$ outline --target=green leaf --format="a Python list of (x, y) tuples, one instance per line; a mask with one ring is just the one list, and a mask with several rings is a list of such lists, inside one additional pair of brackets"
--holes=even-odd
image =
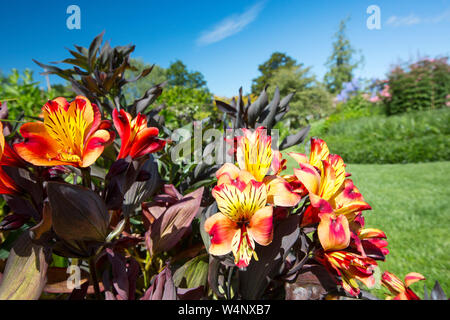
[(195, 288), (201, 286), (206, 286), (208, 274), (208, 265), (209, 267), (208, 258), (208, 254), (203, 254), (192, 259), (187, 262), (174, 273), (173, 278), (176, 287)]
[(0, 287), (0, 300), (35, 300), (39, 298), (46, 282), (46, 274), (51, 252), (42, 245), (34, 244), (31, 239), (27, 230), (19, 237), (11, 251), (5, 269)]

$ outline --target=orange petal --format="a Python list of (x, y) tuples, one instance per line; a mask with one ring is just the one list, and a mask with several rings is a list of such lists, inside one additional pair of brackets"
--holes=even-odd
[(283, 159), (282, 156), (281, 152), (277, 151), (273, 151), (273, 157), (271, 165), (271, 169), (272, 169), (274, 175), (279, 175), (282, 171), (286, 169), (286, 159)]
[(235, 264), (240, 268), (244, 268), (248, 266), (250, 262), (252, 255), (254, 252), (254, 243), (253, 238), (249, 237), (248, 232), (243, 228), (244, 230), (239, 229), (235, 234), (232, 240), (231, 248), (235, 258)]
[(235, 185), (227, 184), (222, 184), (213, 188), (212, 195), (215, 199), (219, 210), (230, 219), (235, 221), (239, 221), (239, 213), (241, 200), (240, 196), (241, 192)]
[(14, 145), (14, 149), (21, 158), (37, 166), (48, 166), (70, 164), (72, 163), (57, 160), (56, 158), (59, 152), (57, 143), (55, 143), (47, 133), (44, 123), (40, 122), (31, 122), (21, 125), (20, 132), (25, 139), (25, 141)]
[(216, 176), (218, 180), (217, 185), (220, 185), (224, 183), (231, 183), (231, 181), (236, 179), (238, 177), (240, 169), (235, 165), (230, 163), (226, 163), (216, 172)]
[(327, 144), (323, 140), (315, 138), (311, 138), (311, 150), (310, 154), (309, 163), (314, 166), (321, 170), (323, 169), (322, 161), (327, 159), (329, 154), (329, 150)]
[(259, 244), (265, 246), (271, 243), (273, 238), (273, 206), (267, 206), (257, 211), (254, 215), (253, 215), (251, 219), (247, 230), (251, 237)]
[(305, 164), (300, 163), (300, 169), (294, 168), (294, 173), (297, 178), (304, 186), (308, 191), (310, 193), (318, 194), (319, 190), (320, 182), (320, 176), (316, 169), (311, 165), (309, 164), (303, 163)]
[(414, 272), (411, 272), (405, 276), (405, 280), (404, 280), (406, 287), (408, 287), (414, 283), (422, 280), (426, 280), (426, 279), (422, 274)]
[(359, 236), (360, 239), (377, 238), (387, 239), (385, 238), (387, 238), (385, 234), (382, 230), (371, 228), (364, 228), (366, 229), (361, 229), (358, 236)]
[(334, 195), (335, 191), (336, 178), (334, 169), (328, 161), (323, 160), (322, 162), (323, 166), (323, 171), (322, 169), (321, 175), (320, 186), (318, 195), (319, 195), (326, 200), (329, 200)]
[(343, 159), (338, 155), (331, 155), (331, 153), (328, 157), (328, 160), (332, 167), (335, 173), (335, 181), (334, 188), (332, 193), (335, 194), (339, 189), (343, 183), (346, 177), (345, 166)]
[(100, 156), (104, 150), (105, 145), (110, 139), (110, 133), (105, 130), (98, 130), (90, 137), (85, 148), (81, 165), (81, 167), (88, 167), (94, 163)]
[(238, 138), (237, 159), (240, 169), (249, 171), (256, 179), (258, 181), (262, 181), (270, 168), (273, 156), (271, 146), (271, 137), (266, 135), (266, 130), (261, 127), (252, 132), (247, 129), (242, 129), (244, 133), (243, 137)]
[(295, 160), (298, 164), (303, 163), (308, 163), (308, 159), (306, 155), (304, 154), (292, 152), (286, 153)]
[(319, 214), (321, 221), (318, 227), (318, 234), (320, 242), (322, 246), (325, 251), (330, 250), (339, 250), (344, 249), (348, 247), (350, 242), (350, 233), (348, 221), (345, 216), (340, 215), (336, 217), (333, 213), (328, 213), (326, 214)]
[(136, 136), (134, 140), (132, 141), (131, 148), (129, 153), (132, 158), (138, 158), (143, 156), (146, 154), (153, 153), (159, 151), (165, 147), (166, 141), (157, 138), (159, 131), (156, 127), (150, 127), (139, 131)]
[(301, 196), (293, 191), (291, 185), (281, 177), (273, 176), (266, 176), (263, 181), (267, 187), (267, 199), (268, 203), (278, 206), (291, 207), (296, 206), (301, 199)]
[(256, 178), (249, 172), (245, 170), (240, 170), (238, 176), (237, 180), (238, 179), (243, 182), (247, 184), (251, 182), (249, 181), (256, 181)]
[(332, 213), (333, 211), (333, 209), (329, 203), (329, 202), (322, 198), (314, 194), (312, 194), (310, 193), (309, 195), (311, 206), (315, 208), (316, 209), (318, 213)]
[(113, 117), (113, 122), (121, 140), (121, 147), (118, 159), (126, 157), (129, 152), (129, 145), (131, 133), (131, 129), (130, 120), (127, 113), (123, 109), (119, 111), (115, 108), (112, 115)]
[(389, 289), (389, 290), (392, 294), (396, 295), (406, 290), (406, 288), (404, 284), (398, 277), (391, 273), (387, 271), (385, 271), (382, 275), (382, 283), (385, 287)]
[(3, 132), (3, 126), (1, 122), (0, 123), (0, 161), (2, 158), (3, 152), (5, 144), (5, 140)]
[(236, 223), (220, 213), (216, 213), (207, 219), (204, 226), (205, 230), (211, 237), (211, 244), (209, 249), (209, 253), (216, 255), (225, 255), (231, 251), (231, 246), (232, 240), (235, 234), (239, 229), (236, 224)]

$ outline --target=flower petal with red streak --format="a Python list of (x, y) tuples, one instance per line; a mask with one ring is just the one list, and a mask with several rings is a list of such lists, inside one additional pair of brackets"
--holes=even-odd
[(230, 163), (225, 163), (216, 173), (216, 177), (218, 180), (217, 185), (220, 185), (226, 183), (230, 183), (238, 177), (240, 169), (235, 165)]
[(316, 167), (320, 170), (322, 170), (323, 166), (322, 161), (327, 159), (329, 154), (329, 150), (327, 145), (326, 142), (321, 139), (313, 138), (311, 138), (311, 149), (309, 161), (310, 164)]
[(293, 191), (291, 185), (281, 177), (273, 176), (266, 176), (263, 181), (267, 187), (267, 202), (277, 206), (292, 207), (296, 206), (299, 202), (301, 200), (301, 196)]
[(259, 244), (265, 246), (271, 243), (273, 238), (273, 206), (267, 206), (261, 209), (260, 209), (253, 215), (251, 219), (247, 230), (250, 236)]
[(298, 164), (303, 163), (308, 163), (308, 159), (306, 155), (304, 154), (292, 152), (286, 153), (295, 160)]
[(211, 237), (211, 244), (209, 250), (211, 254), (220, 256), (231, 252), (231, 246), (232, 240), (235, 234), (239, 229), (235, 223), (227, 217), (220, 213), (216, 213), (210, 217), (205, 221), (205, 230)]
[(105, 130), (98, 130), (93, 134), (87, 142), (83, 155), (83, 158), (81, 166), (83, 167), (87, 167), (93, 164), (103, 152), (105, 146), (110, 140), (110, 133)]
[(300, 169), (294, 168), (294, 173), (297, 178), (304, 186), (308, 191), (310, 193), (318, 194), (319, 189), (321, 180), (319, 173), (317, 171), (312, 165), (308, 164), (300, 164)]
[(277, 151), (273, 151), (273, 157), (271, 165), (271, 169), (272, 169), (274, 175), (278, 175), (282, 173), (281, 172), (287, 168), (286, 165), (286, 159), (283, 159), (282, 156), (281, 152)]
[(70, 164), (69, 162), (60, 161), (55, 159), (58, 155), (58, 150), (55, 143), (47, 133), (44, 123), (40, 122), (30, 122), (22, 125), (20, 129), (20, 133), (25, 139), (25, 141), (14, 145), (14, 149), (20, 157), (26, 161), (38, 166), (48, 166)]
[(406, 287), (408, 287), (414, 283), (415, 283), (422, 280), (426, 280), (426, 279), (422, 274), (414, 272), (412, 272), (406, 275), (404, 280)]
[(322, 246), (325, 251), (332, 250), (339, 250), (344, 249), (348, 247), (350, 242), (350, 233), (348, 221), (345, 216), (340, 215), (336, 217), (333, 213), (328, 213), (326, 214), (319, 214), (321, 221), (318, 227), (318, 235), (320, 242)]

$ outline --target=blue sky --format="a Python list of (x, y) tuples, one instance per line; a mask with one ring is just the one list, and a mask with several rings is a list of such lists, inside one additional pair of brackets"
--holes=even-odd
[[(352, 44), (365, 58), (365, 64), (357, 70), (356, 75), (368, 78), (382, 78), (392, 64), (422, 55), (437, 56), (450, 55), (450, 0), (393, 0), (291, 1), (287, 0), (215, 1), (198, 0), (186, 1), (90, 0), (2, 1), (0, 3), (0, 71), (7, 73), (13, 68), (34, 70), (36, 78), (43, 83), (44, 79), (38, 74), (42, 70), (32, 62), (33, 58), (44, 63), (61, 60), (69, 56), (65, 48), (73, 48), (73, 44), (88, 46), (93, 37), (103, 31), (113, 45), (136, 44), (136, 50), (132, 56), (165, 67), (177, 59), (181, 59), (191, 70), (198, 70), (204, 74), (209, 88), (217, 95), (231, 96), (236, 94), (241, 85), (246, 93), (250, 90), (251, 80), (258, 75), (257, 67), (275, 51), (284, 52), (306, 65), (312, 67), (312, 72), (321, 80), (326, 70), (324, 64), (331, 51), (331, 42), (340, 20), (350, 15), (347, 34)], [(70, 30), (66, 27), (67, 7), (74, 4), (81, 8), (81, 30)], [(366, 10), (369, 5), (379, 5), (381, 12), (381, 30), (369, 30), (366, 26), (367, 15)], [(55, 76), (51, 76), (51, 82), (59, 81)]]

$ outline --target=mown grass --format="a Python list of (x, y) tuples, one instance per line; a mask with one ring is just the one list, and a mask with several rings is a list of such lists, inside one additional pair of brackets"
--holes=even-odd
[(336, 116), (321, 120), (312, 124), (310, 136), (317, 136), (325, 140), (333, 148), (333, 152), (342, 156), (347, 162), (356, 163), (412, 163), (442, 161), (450, 161), (450, 108), (407, 113), (395, 116), (375, 115), (368, 117), (362, 117), (346, 119), (341, 119)]
[[(450, 162), (433, 162), (414, 164), (349, 164), (346, 170), (352, 174), (353, 180), (373, 210), (365, 212), (366, 226), (382, 229), (388, 237), (390, 253), (387, 257), (385, 262), (380, 263), (381, 271), (388, 270), (403, 279), (408, 272), (419, 272), (427, 278), (425, 282), (429, 291), (437, 279), (446, 293), (450, 295), (450, 243), (449, 239), (450, 213)], [(423, 281), (413, 285), (413, 290), (423, 298)], [(384, 289), (372, 290), (379, 298), (383, 297)], [(288, 168), (295, 166), (295, 162), (289, 159)]]

